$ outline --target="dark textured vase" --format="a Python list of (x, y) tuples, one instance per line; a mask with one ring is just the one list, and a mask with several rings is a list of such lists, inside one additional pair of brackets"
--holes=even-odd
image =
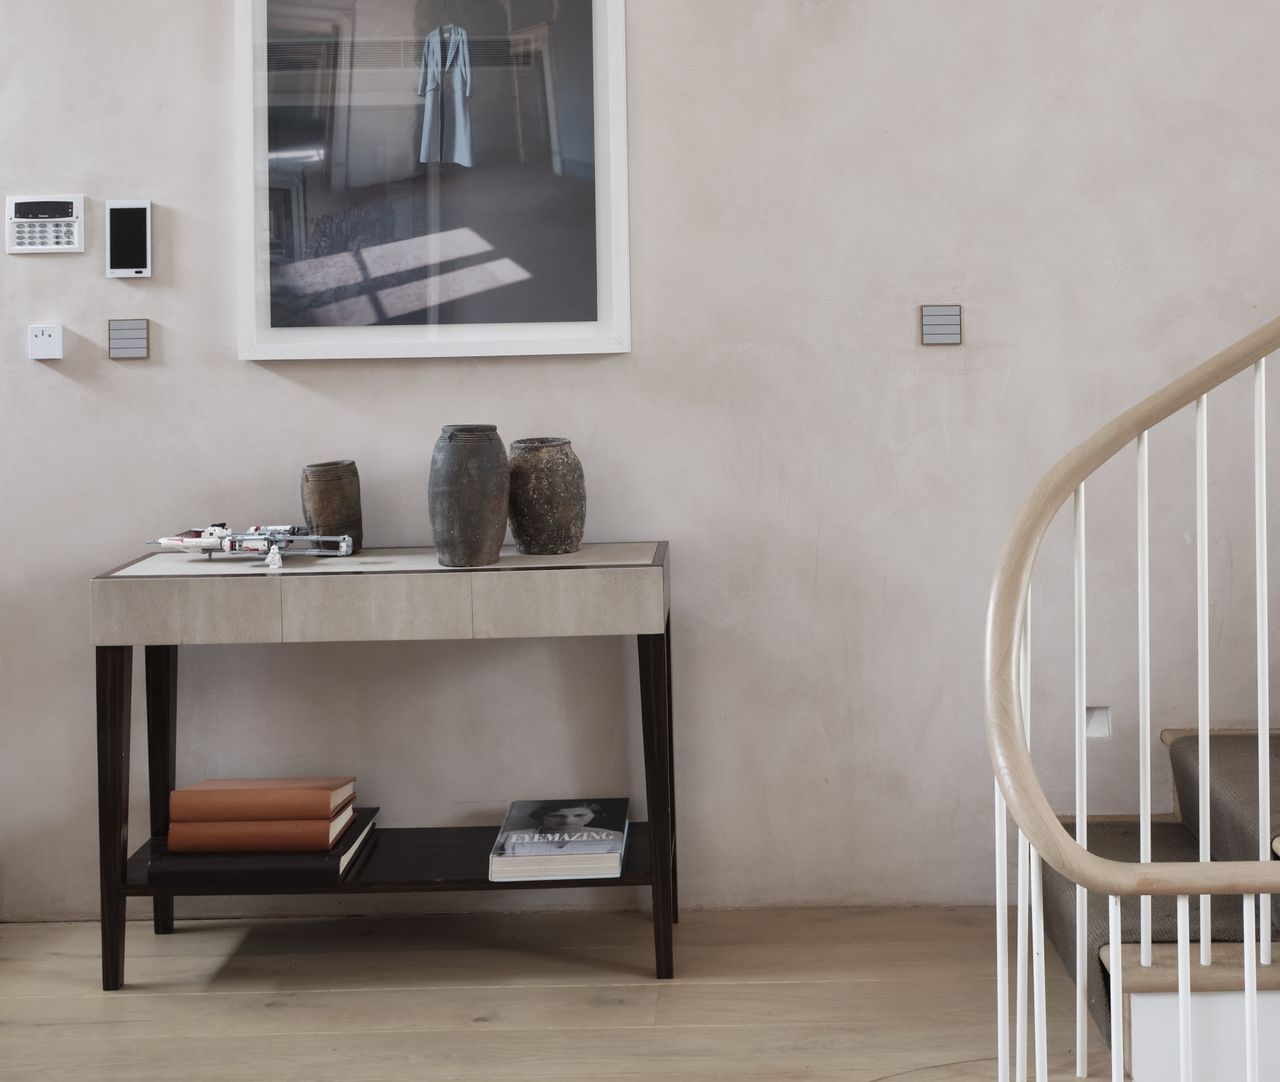
[(497, 562), (506, 532), (509, 480), (508, 459), (495, 425), (446, 425), (436, 443), (431, 462), (428, 498), (429, 513), (439, 563), (452, 567), (486, 566)]
[(586, 514), (586, 495), (583, 468), (568, 438), (541, 437), (516, 440), (511, 444), (509, 513), (512, 532), (519, 552), (532, 555), (572, 554), (581, 548)]
[(301, 479), (301, 496), (304, 519), (309, 532), (331, 536), (350, 535), (353, 541), (353, 552), (359, 552), (362, 545), (362, 518), (359, 476), (355, 461), (340, 460), (307, 465), (303, 467)]

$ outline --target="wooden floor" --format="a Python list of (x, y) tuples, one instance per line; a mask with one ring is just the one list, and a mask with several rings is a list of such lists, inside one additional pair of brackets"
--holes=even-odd
[[(676, 980), (653, 980), (650, 922), (640, 914), (424, 916), (420, 918), (180, 922), (175, 936), (153, 937), (149, 923), (129, 925), (125, 990), (101, 993), (96, 924), (0, 924), (0, 1079), (304, 1082), (643, 1080), (805, 1079), (820, 1082), (990, 1082), (995, 1079), (991, 909), (914, 909), (701, 911), (685, 913), (676, 931)], [(1071, 986), (1055, 957), (1048, 963), (1052, 1078), (1072, 1078)], [(1094, 1078), (1108, 1075), (1102, 1041), (1092, 1029)]]

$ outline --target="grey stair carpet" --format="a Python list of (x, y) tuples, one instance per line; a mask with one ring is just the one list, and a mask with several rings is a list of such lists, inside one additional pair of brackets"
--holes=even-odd
[[(1214, 734), (1210, 740), (1210, 847), (1213, 860), (1258, 860), (1257, 738), (1255, 734)], [(1182, 821), (1193, 834), (1199, 834), (1199, 758), (1197, 738), (1193, 735), (1174, 738), (1169, 748), (1172, 770)], [(1271, 840), (1280, 835), (1280, 742), (1273, 738), (1271, 756)]]
[[(1088, 899), (1087, 944), (1088, 977), (1087, 994), (1088, 1008), (1105, 1039), (1110, 1043), (1109, 980), (1099, 958), (1099, 950), (1109, 942), (1108, 896), (1090, 892)], [(1043, 891), (1045, 934), (1070, 974), (1075, 974), (1075, 885), (1044, 864)], [(1139, 823), (1135, 820), (1090, 821), (1088, 832), (1089, 850), (1111, 859), (1137, 863), (1140, 852)], [(1152, 824), (1152, 857), (1155, 862), (1198, 860), (1198, 840), (1180, 823), (1156, 822)], [(1242, 942), (1243, 936), (1241, 896), (1215, 896), (1212, 909), (1212, 939), (1221, 942)], [(1152, 897), (1152, 942), (1177, 943), (1176, 899), (1172, 897)], [(1122, 940), (1128, 944), (1140, 941), (1140, 898), (1123, 898), (1121, 904)], [(1199, 904), (1192, 898), (1190, 910), (1190, 932), (1193, 945), (1199, 940)]]

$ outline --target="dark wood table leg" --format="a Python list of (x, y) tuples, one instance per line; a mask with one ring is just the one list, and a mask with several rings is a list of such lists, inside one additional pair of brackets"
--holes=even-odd
[(676, 793), (674, 769), (674, 742), (672, 696), (671, 641), (670, 618), (668, 613), (664, 638), (665, 643), (667, 722), (667, 763), (671, 837), (671, 881), (672, 915), (673, 923), (678, 923), (679, 917), (678, 890), (678, 857), (676, 803)]
[(650, 828), (653, 919), (657, 978), (664, 979), (673, 977), (673, 943), (672, 838), (671, 816), (666, 634), (638, 635), (638, 644), (647, 800)]
[[(150, 828), (152, 837), (167, 837), (169, 825), (169, 796), (176, 783), (176, 708), (177, 646), (145, 646), (145, 669), (148, 745)], [(171, 934), (174, 929), (174, 903), (172, 895), (157, 894), (153, 896), (153, 927), (156, 934)]]
[(117, 990), (123, 985), (125, 918), (124, 876), (127, 857), (128, 820), (129, 749), (133, 651), (131, 646), (98, 646), (96, 650), (96, 674), (102, 967), (103, 990)]

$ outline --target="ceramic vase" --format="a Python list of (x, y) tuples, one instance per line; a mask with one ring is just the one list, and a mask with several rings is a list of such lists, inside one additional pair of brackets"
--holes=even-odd
[(475, 567), (497, 563), (505, 536), (509, 486), (509, 471), (506, 451), (494, 425), (446, 425), (436, 443), (431, 462), (428, 497), (429, 514), (439, 563), (452, 567)]
[(354, 460), (338, 460), (307, 465), (303, 467), (301, 478), (301, 495), (304, 520), (308, 531), (319, 534), (333, 536), (350, 535), (353, 541), (353, 552), (358, 553), (362, 545), (362, 517), (359, 474)]
[(522, 554), (545, 555), (574, 553), (581, 549), (586, 513), (586, 495), (583, 469), (569, 439), (560, 437), (540, 437), (516, 440), (511, 444), (509, 511), (510, 524), (517, 548)]

